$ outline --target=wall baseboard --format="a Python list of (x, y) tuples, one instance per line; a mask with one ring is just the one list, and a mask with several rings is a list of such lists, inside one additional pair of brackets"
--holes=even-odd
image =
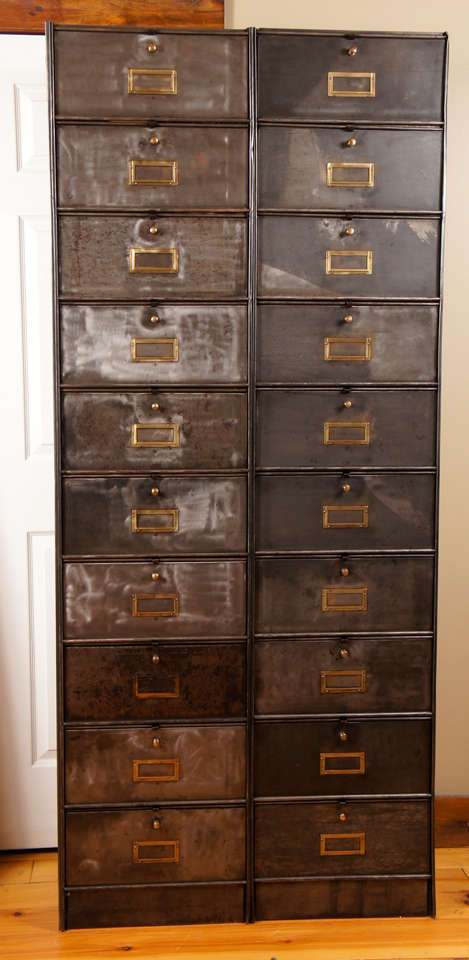
[(435, 847), (452, 847), (469, 846), (469, 796), (441, 796), (435, 798)]

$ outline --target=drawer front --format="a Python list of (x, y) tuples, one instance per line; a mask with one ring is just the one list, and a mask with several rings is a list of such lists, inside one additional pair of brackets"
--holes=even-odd
[(61, 306), (62, 383), (86, 386), (129, 383), (133, 384), (226, 383), (244, 382), (247, 377), (247, 328), (245, 307), (234, 305), (174, 305), (158, 304), (145, 306), (73, 304)]
[(66, 924), (68, 928), (111, 927), (123, 927), (181, 924), (243, 922), (245, 916), (244, 899), (245, 889), (243, 883), (230, 883), (221, 884), (170, 885), (155, 887), (151, 886), (105, 887), (67, 891), (65, 896)]
[(65, 738), (65, 793), (67, 803), (102, 803), (177, 800), (218, 800), (243, 798), (245, 789), (245, 729), (241, 726), (225, 726), (134, 728), (123, 730), (67, 730)]
[(282, 550), (280, 551), (343, 549), (423, 549), (432, 548), (434, 544), (435, 484), (434, 476), (409, 474), (403, 475), (306, 475), (287, 476), (266, 475), (257, 478), (257, 550)]
[[(247, 116), (247, 38), (243, 36), (166, 34), (92, 31), (61, 31), (55, 34), (56, 110), (57, 116), (109, 118), (120, 117), (217, 118), (243, 118)], [(83, 69), (84, 63), (92, 64), (92, 70)]]
[(243, 552), (246, 548), (246, 482), (244, 478), (150, 477), (144, 479), (106, 478), (77, 478), (65, 480), (63, 484), (63, 528), (64, 550), (65, 555), (98, 556), (127, 556), (147, 554), (202, 554)]
[(306, 467), (412, 467), (431, 466), (435, 463), (436, 395), (432, 390), (379, 391), (352, 389), (348, 391), (261, 390), (258, 396), (258, 466), (283, 468)]
[[(245, 635), (245, 564), (241, 561), (212, 562), (208, 561), (168, 562), (154, 563), (73, 563), (65, 565), (65, 612), (64, 639), (158, 638), (181, 637), (239, 637)], [(147, 685), (143, 681), (139, 691), (145, 692)]]
[(158, 811), (146, 810), (69, 813), (66, 819), (67, 885), (209, 881), (244, 879), (245, 851), (245, 811), (237, 807), (228, 809), (180, 809), (168, 808)]
[(60, 294), (69, 297), (88, 298), (92, 290), (94, 298), (152, 298), (162, 296), (204, 297), (209, 298), (246, 296), (247, 224), (246, 219), (213, 217), (152, 217), (138, 218), (134, 215), (110, 217), (87, 215), (64, 215), (59, 218), (58, 242), (60, 269), (59, 282)]
[[(431, 557), (396, 557), (372, 558), (356, 557), (345, 560), (338, 558), (304, 559), (266, 559), (258, 561), (257, 570), (258, 595), (257, 600), (256, 629), (259, 634), (278, 635), (342, 632), (348, 633), (361, 632), (429, 631), (433, 624), (433, 583), (434, 563)], [(341, 570), (349, 570), (348, 575), (342, 575)]]
[(148, 127), (96, 125), (82, 126), (67, 125), (58, 129), (57, 145), (58, 157), (58, 205), (66, 206), (110, 208), (128, 206), (134, 208), (154, 209), (245, 208), (248, 204), (248, 130), (241, 128), (209, 128), (165, 126)]
[(203, 645), (172, 645), (156, 644), (152, 646), (100, 645), (86, 646), (72, 645), (64, 647), (64, 708), (65, 720), (78, 722), (147, 721), (159, 722), (168, 719), (203, 719), (244, 717), (245, 709), (245, 656), (243, 644), (235, 643), (211, 643)]
[(260, 722), (256, 724), (254, 756), (255, 796), (263, 797), (395, 794), (430, 793), (431, 724), (429, 720), (335, 721)]
[[(332, 875), (424, 874), (430, 871), (430, 813), (428, 803), (421, 801), (399, 801), (375, 802), (354, 802), (343, 805), (336, 802), (291, 804), (258, 805), (256, 813), (256, 873), (258, 877), (319, 876)], [(346, 821), (339, 820), (340, 813), (345, 813)]]
[(233, 469), (245, 467), (246, 459), (246, 395), (239, 393), (157, 393), (108, 394), (104, 393), (66, 394), (63, 400), (63, 460), (65, 469), (79, 471), (133, 469), (138, 472), (148, 468), (158, 471), (166, 467), (172, 469)]
[(431, 911), (431, 882), (424, 879), (404, 878), (332, 878), (316, 879), (296, 881), (258, 882), (256, 886), (256, 920), (281, 920), (330, 918), (427, 916)]
[(445, 42), (444, 38), (390, 37), (330, 35), (305, 36), (276, 34), (259, 37), (259, 116), (269, 118), (301, 118), (317, 120), (323, 118), (340, 121), (346, 119), (432, 122), (443, 120), (443, 103), (442, 88)]
[[(259, 295), (266, 297), (286, 297), (315, 298), (340, 296), (353, 297), (437, 297), (439, 289), (440, 226), (437, 219), (369, 219), (356, 217), (349, 221), (343, 217), (275, 216), (259, 217)], [(355, 231), (353, 235), (346, 235), (347, 228)]]
[(423, 638), (379, 639), (344, 638), (339, 640), (293, 640), (257, 641), (255, 650), (256, 714), (261, 715), (290, 714), (330, 714), (429, 711), (431, 706), (432, 660), (432, 640)]
[(261, 304), (258, 313), (257, 377), (259, 382), (284, 384), (293, 383), (315, 384), (330, 383), (432, 381), (436, 380), (436, 363), (438, 307), (429, 305), (338, 305), (293, 303), (289, 304)]
[(435, 130), (356, 130), (351, 133), (349, 128), (286, 128), (276, 127), (260, 127), (260, 206), (264, 208), (299, 210), (352, 210), (435, 211), (441, 208), (442, 133)]

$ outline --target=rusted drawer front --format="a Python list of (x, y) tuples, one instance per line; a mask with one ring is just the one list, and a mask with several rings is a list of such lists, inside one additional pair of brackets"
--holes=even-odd
[(245, 654), (243, 645), (238, 643), (212, 643), (202, 645), (175, 645), (155, 644), (151, 646), (132, 645), (64, 645), (64, 712), (66, 721), (93, 722), (137, 721), (145, 720), (157, 723), (169, 719), (190, 719), (241, 718), (245, 712)]
[(263, 797), (395, 794), (424, 794), (430, 792), (431, 726), (430, 720), (388, 720), (381, 720), (260, 722), (256, 724), (255, 738), (254, 779), (256, 796)]
[(134, 728), (122, 730), (67, 730), (65, 741), (65, 793), (67, 803), (102, 803), (177, 800), (218, 800), (243, 798), (245, 789), (245, 730), (243, 726), (219, 725), (199, 727), (182, 727)]
[(383, 639), (342, 638), (338, 640), (257, 640), (255, 650), (255, 671), (256, 683), (255, 710), (258, 715), (297, 714), (331, 714), (427, 711), (431, 709), (432, 639), (407, 637), (402, 639)]
[(261, 126), (259, 146), (260, 166), (260, 206), (264, 208), (299, 210), (379, 210), (406, 211), (416, 210), (437, 211), (441, 205), (442, 132), (435, 130), (355, 130), (352, 135), (349, 128), (297, 128)]
[(343, 120), (347, 119), (432, 122), (443, 120), (443, 97), (442, 90), (445, 41), (443, 37), (390, 37), (331, 35), (287, 35), (279, 33), (259, 37), (259, 116), (269, 118), (291, 118)]
[(151, 385), (189, 383), (243, 383), (247, 376), (247, 337), (246, 308), (240, 305), (125, 305), (110, 306), (104, 305), (75, 304), (61, 306), (62, 383), (85, 386), (113, 384), (138, 383)]
[(80, 126), (69, 125), (58, 128), (58, 206), (96, 207), (103, 208), (123, 207), (159, 209), (246, 208), (248, 203), (248, 130), (241, 128), (186, 127), (168, 126), (147, 127), (98, 125)]
[[(423, 556), (391, 557), (320, 558), (288, 558), (259, 560), (257, 566), (258, 595), (257, 600), (256, 629), (259, 634), (303, 634), (331, 632), (365, 632), (425, 631), (433, 629), (433, 583), (434, 563), (432, 558)], [(348, 576), (342, 575), (340, 570), (349, 570)]]
[[(438, 218), (388, 218), (384, 219), (296, 216), (266, 216), (259, 217), (259, 295), (265, 297), (325, 298), (339, 296), (352, 297), (437, 297), (439, 289), (439, 264), (440, 228)], [(354, 228), (354, 235), (346, 235), (347, 228)]]
[(65, 393), (63, 400), (63, 461), (65, 469), (82, 471), (132, 469), (136, 471), (170, 469), (228, 469), (244, 468), (246, 461), (246, 395), (241, 393), (91, 393)]
[(342, 305), (289, 303), (285, 304), (261, 304), (258, 311), (257, 377), (261, 383), (332, 384), (336, 383), (434, 381), (436, 377), (436, 338), (438, 307), (426, 304), (401, 305), (363, 304)]
[[(333, 875), (426, 874), (430, 869), (430, 813), (428, 804), (423, 801), (400, 801), (378, 802), (348, 802), (345, 807), (335, 802), (317, 803), (258, 805), (256, 813), (256, 873), (258, 877), (318, 876)], [(339, 812), (346, 812), (346, 822), (340, 821)]]
[[(170, 561), (158, 563), (70, 563), (65, 565), (65, 588), (64, 639), (175, 638), (239, 637), (245, 635), (245, 565), (243, 561)], [(153, 582), (153, 574), (158, 574), (158, 582)]]
[(145, 479), (113, 478), (77, 478), (65, 480), (63, 484), (63, 548), (66, 555), (88, 556), (178, 554), (201, 554), (243, 552), (246, 548), (246, 480), (240, 477), (208, 478), (189, 477), (149, 477)]
[(69, 813), (66, 819), (66, 839), (67, 885), (209, 881), (244, 880), (245, 854), (245, 811), (240, 807), (214, 809), (184, 809), (166, 808), (157, 812), (148, 809), (131, 811), (79, 812)]
[[(137, 217), (133, 214), (124, 216), (64, 215), (59, 218), (59, 286), (61, 295), (87, 299), (92, 291), (95, 299), (178, 297), (232, 298), (245, 296), (247, 288), (246, 270), (247, 258), (247, 221), (238, 217)], [(157, 233), (150, 233), (156, 227)]]
[(153, 886), (130, 886), (74, 889), (65, 893), (66, 924), (68, 928), (74, 928), (164, 925), (178, 924), (243, 922), (245, 915), (244, 903), (245, 897), (244, 884), (231, 882), (223, 884), (209, 884)]
[(411, 878), (343, 878), (335, 877), (331, 879), (316, 879), (296, 881), (258, 882), (256, 886), (256, 920), (279, 920), (333, 918), (425, 916), (431, 912), (431, 882), (425, 879)]
[(367, 391), (359, 389), (320, 391), (294, 389), (282, 391), (265, 389), (258, 393), (258, 432), (257, 436), (258, 466), (283, 468), (308, 467), (411, 467), (432, 466), (435, 462), (436, 411), (436, 393), (433, 389)]
[[(109, 118), (121, 117), (214, 118), (245, 118), (247, 114), (247, 36), (155, 34), (108, 31), (72, 31), (59, 31), (55, 36), (56, 110), (58, 116)], [(91, 63), (90, 70), (83, 67)]]
[(282, 551), (340, 549), (417, 549), (432, 548), (434, 540), (435, 486), (434, 476), (413, 474), (397, 475), (382, 474), (358, 475), (304, 475), (285, 476), (265, 475), (257, 478), (257, 549)]

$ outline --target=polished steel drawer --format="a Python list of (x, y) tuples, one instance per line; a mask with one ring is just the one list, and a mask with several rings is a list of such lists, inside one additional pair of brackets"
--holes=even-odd
[(247, 423), (246, 395), (242, 393), (158, 393), (66, 393), (63, 398), (63, 463), (66, 470), (93, 471), (128, 469), (138, 471), (170, 469), (237, 469), (245, 467)]
[(281, 127), (277, 126), (260, 127), (259, 152), (260, 161), (259, 180), (259, 206), (263, 208), (301, 210), (324, 210), (437, 211), (441, 205), (442, 137), (440, 130), (354, 130), (352, 135), (349, 128), (309, 128)]
[(247, 39), (246, 35), (198, 34), (113, 31), (79, 30), (56, 31), (54, 39), (56, 114), (63, 117), (128, 118), (165, 117), (169, 118), (206, 119), (246, 118), (248, 98)]
[(233, 553), (246, 551), (246, 480), (240, 477), (153, 477), (133, 479), (117, 478), (70, 478), (63, 481), (63, 550), (65, 555), (88, 556), (112, 556), (192, 554)]
[(273, 635), (343, 633), (413, 631), (430, 631), (433, 625), (433, 584), (434, 564), (432, 556), (391, 556), (387, 557), (319, 558), (284, 558), (259, 560), (257, 566), (257, 602), (256, 629), (258, 634)]
[(88, 386), (112, 384), (140, 384), (157, 385), (239, 383), (247, 380), (247, 328), (246, 307), (239, 305), (174, 305), (158, 303), (138, 306), (121, 304), (116, 306), (84, 304), (61, 305), (61, 375), (63, 384)]
[(434, 544), (435, 500), (435, 476), (418, 474), (374, 474), (353, 474), (310, 474), (282, 476), (270, 475), (258, 476), (256, 490), (256, 546), (258, 551), (286, 551), (398, 549), (432, 549)]
[[(241, 561), (203, 561), (199, 560), (144, 563), (67, 563), (64, 570), (64, 639), (133, 639), (239, 637), (245, 635), (245, 563)], [(141, 682), (138, 691), (146, 693), (147, 683)]]
[(239, 217), (207, 217), (155, 216), (137, 217), (134, 213), (115, 217), (78, 214), (65, 214), (59, 217), (58, 240), (60, 269), (59, 274), (59, 291), (65, 297), (86, 299), (91, 296), (96, 299), (179, 297), (234, 298), (247, 296), (247, 220)]
[(135, 727), (118, 730), (67, 730), (65, 736), (65, 802), (73, 804), (112, 803), (142, 801), (190, 800), (194, 801), (209, 800), (243, 799), (245, 790), (245, 729), (242, 725), (218, 725), (142, 728)]
[(418, 467), (434, 465), (436, 452), (436, 394), (434, 390), (339, 390), (271, 390), (258, 391), (257, 465), (262, 468), (346, 467)]
[(345, 637), (335, 640), (257, 640), (255, 650), (255, 674), (256, 680), (255, 711), (258, 715), (345, 714), (427, 711), (431, 709), (432, 663), (432, 639), (411, 637), (368, 639)]
[(264, 215), (259, 218), (259, 297), (327, 298), (335, 296), (393, 298), (436, 298), (439, 294), (440, 226), (438, 218), (407, 218), (323, 217), (284, 215)]
[(331, 802), (288, 804), (258, 804), (256, 812), (256, 873), (258, 877), (271, 877), (343, 875), (394, 875), (425, 874), (430, 871), (430, 811), (428, 802), (420, 801), (383, 801), (339, 803)]
[(260, 383), (297, 384), (378, 383), (433, 382), (436, 377), (438, 307), (427, 304), (391, 305), (289, 303), (285, 304), (261, 304), (258, 309), (257, 376)]
[(248, 130), (240, 127), (211, 127), (83, 125), (68, 125), (57, 128), (58, 205), (66, 207), (101, 208), (125, 207), (159, 209), (245, 208), (248, 204)]
[(244, 880), (245, 858), (245, 811), (239, 807), (207, 809), (179, 809), (172, 807), (157, 811), (150, 809), (68, 813), (66, 820), (66, 854), (67, 870), (66, 883), (70, 885), (100, 884), (151, 883), (232, 880)]
[(256, 724), (254, 754), (254, 790), (257, 797), (285, 797), (345, 795), (425, 794), (431, 791), (431, 720), (313, 720), (312, 721), (263, 721)]
[(332, 34), (303, 35), (278, 33), (272, 34), (265, 33), (259, 37), (259, 56), (258, 95), (260, 117), (276, 119), (349, 120), (440, 122), (443, 118), (443, 103), (442, 88), (445, 48), (445, 37), (441, 36), (412, 37)]
[(245, 713), (245, 651), (242, 643), (212, 643), (192, 644), (115, 645), (109, 644), (85, 646), (74, 644), (64, 646), (64, 713), (66, 722), (150, 721), (156, 723), (169, 719), (206, 720), (221, 718), (242, 718)]

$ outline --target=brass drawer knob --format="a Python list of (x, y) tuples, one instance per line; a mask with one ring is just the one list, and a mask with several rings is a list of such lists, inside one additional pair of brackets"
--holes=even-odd
[(345, 230), (345, 234), (348, 236), (353, 236), (355, 233), (355, 228), (352, 226), (347, 226)]
[(154, 830), (158, 830), (160, 827), (160, 821), (158, 818), (154, 818), (152, 823), (152, 827)]
[(352, 407), (352, 401), (350, 400), (345, 400), (344, 403), (344, 407), (348, 409)]
[(350, 572), (350, 569), (347, 567), (342, 567), (340, 570), (340, 572), (341, 576), (345, 577), (349, 576)]
[(149, 229), (150, 234), (156, 234), (158, 231), (158, 227), (155, 225), (151, 225)]
[(160, 662), (160, 658), (158, 654), (153, 654), (152, 658), (152, 662), (155, 664), (157, 664)]
[(159, 410), (160, 406), (158, 402), (153, 402), (151, 406), (152, 410), (156, 411)]
[(339, 654), (340, 658), (344, 659), (348, 659), (350, 657), (350, 653), (348, 649), (344, 647), (340, 649)]
[(352, 323), (353, 321), (353, 316), (350, 314), (348, 314), (344, 316), (344, 322), (348, 324)]
[(158, 487), (153, 487), (151, 490), (151, 495), (154, 496), (158, 496), (160, 491)]
[(347, 814), (343, 812), (339, 813), (338, 819), (342, 822), (345, 822), (347, 819)]
[(158, 315), (155, 314), (150, 317), (150, 322), (153, 324), (155, 324), (159, 322), (159, 318)]
[(348, 139), (346, 145), (348, 146), (346, 147), (352, 148), (356, 146), (357, 145), (357, 141), (356, 138), (352, 137)]
[(351, 486), (349, 483), (345, 483), (342, 485), (342, 489), (344, 493), (349, 493), (351, 490)]
[(156, 582), (157, 581), (159, 580), (160, 576), (158, 572), (153, 572), (151, 576), (151, 579)]
[(152, 135), (149, 141), (151, 145), (156, 145), (159, 143), (159, 139), (158, 136), (154, 135)]
[(154, 42), (153, 41), (148, 43), (147, 48), (148, 53), (153, 53), (157, 52), (158, 48), (158, 45)]
[(339, 732), (339, 737), (340, 741), (345, 742), (348, 740), (348, 735), (346, 731), (342, 729)]
[(356, 45), (352, 45), (347, 51), (348, 55), (352, 57), (357, 55), (358, 51), (358, 47)]
[(158, 748), (160, 745), (160, 740), (158, 737), (154, 737), (152, 741), (152, 745), (154, 748)]

